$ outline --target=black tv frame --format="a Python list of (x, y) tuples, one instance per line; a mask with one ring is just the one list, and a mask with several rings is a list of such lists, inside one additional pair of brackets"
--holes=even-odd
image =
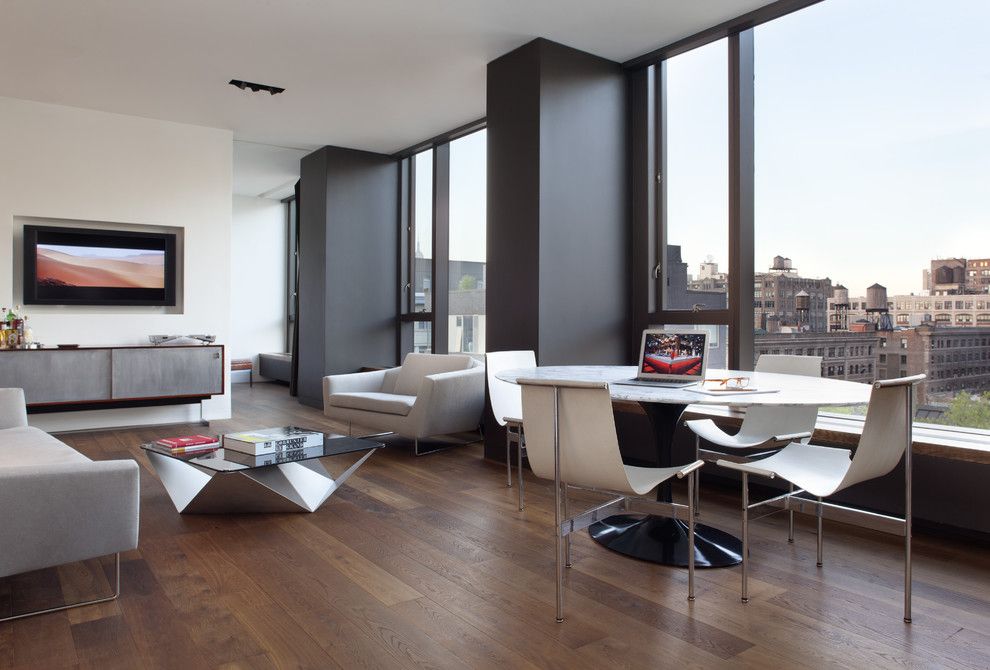
[[(24, 225), (23, 233), (23, 303), (29, 305), (110, 305), (133, 306), (174, 306), (176, 302), (176, 259), (177, 235), (173, 233), (158, 233), (123, 230)], [(40, 233), (43, 238), (42, 244), (61, 244), (81, 246), (102, 246), (115, 248), (160, 249), (164, 251), (165, 284), (163, 289), (146, 288), (94, 287), (60, 287), (56, 290), (37, 286), (37, 248)], [(84, 240), (86, 244), (80, 244), (80, 240)]]

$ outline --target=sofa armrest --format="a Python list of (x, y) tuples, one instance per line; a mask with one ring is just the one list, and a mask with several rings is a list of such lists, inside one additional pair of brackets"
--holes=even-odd
[(138, 543), (139, 515), (139, 466), (134, 460), (108, 461), (61, 463), (56, 465), (11, 467), (0, 470), (0, 507), (4, 512), (0, 525), (0, 577), (135, 549)]
[(23, 390), (19, 388), (0, 388), (0, 429), (28, 426), (25, 399)]
[(324, 407), (326, 408), (330, 394), (339, 393), (368, 392), (380, 392), (388, 370), (376, 370), (372, 371), (346, 374), (332, 375), (323, 378)]
[(424, 437), (476, 430), (480, 423), (485, 401), (485, 368), (481, 366), (461, 370), (430, 375), (425, 377), (413, 409), (410, 413), (411, 427), (418, 437)]

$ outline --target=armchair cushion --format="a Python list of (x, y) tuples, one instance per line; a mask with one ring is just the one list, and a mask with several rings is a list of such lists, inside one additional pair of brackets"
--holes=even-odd
[(405, 358), (398, 374), (393, 392), (400, 395), (417, 395), (421, 388), (424, 378), (429, 375), (468, 369), (472, 364), (471, 356), (452, 354), (448, 355), (409, 353)]
[(381, 413), (405, 416), (409, 413), (417, 399), (415, 395), (400, 395), (387, 393), (367, 392), (354, 392), (350, 393), (334, 393), (329, 396), (329, 406), (354, 409)]

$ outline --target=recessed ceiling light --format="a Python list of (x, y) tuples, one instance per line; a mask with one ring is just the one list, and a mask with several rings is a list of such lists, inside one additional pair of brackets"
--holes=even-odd
[(229, 84), (243, 90), (249, 89), (254, 92), (267, 92), (272, 95), (281, 93), (286, 89), (278, 87), (233, 79), (228, 82)]

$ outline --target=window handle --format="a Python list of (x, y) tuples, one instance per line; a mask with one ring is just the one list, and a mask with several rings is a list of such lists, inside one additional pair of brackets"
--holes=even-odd
[(653, 279), (661, 279), (662, 275), (662, 268), (659, 262), (653, 269)]

